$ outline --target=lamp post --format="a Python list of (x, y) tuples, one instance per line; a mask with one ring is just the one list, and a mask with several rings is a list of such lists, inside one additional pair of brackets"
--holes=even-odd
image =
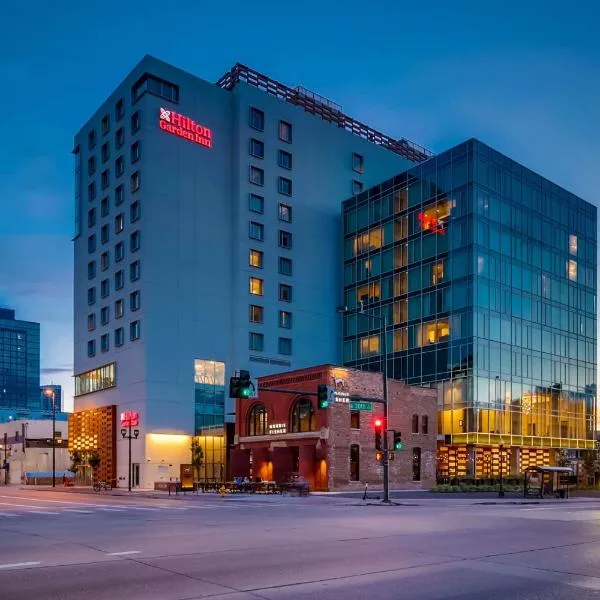
[(55, 390), (51, 388), (46, 388), (44, 391), (44, 395), (52, 398), (52, 487), (56, 487), (56, 458), (55, 454), (56, 444), (56, 405)]
[[(359, 313), (368, 317), (379, 320), (381, 324), (383, 341), (382, 346), (383, 366), (382, 370), (383, 384), (383, 395), (384, 425), (385, 429), (382, 442), (383, 452), (383, 484), (384, 492), (383, 503), (390, 504), (389, 483), (389, 468), (388, 429), (388, 398), (387, 365), (388, 360), (387, 351), (387, 312), (382, 316), (365, 313), (363, 302), (361, 300), (360, 305)], [(337, 307), (337, 313), (345, 314), (349, 312), (346, 306)]]
[(500, 475), (500, 487), (498, 495), (500, 498), (504, 497), (503, 480), (503, 464), (504, 460), (503, 457), (503, 453), (504, 441), (502, 437), (500, 437), (499, 444), (499, 449), (500, 457), (499, 455)]
[(132, 488), (132, 458), (131, 456), (132, 452), (131, 439), (137, 439), (139, 435), (139, 429), (131, 429), (139, 423), (139, 417), (138, 413), (130, 412), (126, 412), (121, 415), (121, 434), (123, 438), (128, 440), (128, 491), (131, 492)]

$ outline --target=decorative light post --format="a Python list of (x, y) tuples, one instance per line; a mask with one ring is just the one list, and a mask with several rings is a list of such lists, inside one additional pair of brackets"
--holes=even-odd
[(504, 497), (503, 480), (503, 470), (504, 456), (503, 458), (504, 441), (502, 437), (500, 437), (499, 444), (499, 452), (500, 454), (499, 458), (500, 474), (500, 482), (499, 480), (500, 486), (498, 496), (500, 497)]
[(131, 440), (139, 438), (139, 429), (133, 429), (132, 433), (132, 427), (137, 427), (139, 424), (139, 412), (128, 411), (121, 414), (121, 434), (123, 438), (128, 440), (128, 491), (131, 492), (132, 488), (132, 459), (131, 455), (132, 451)]
[(44, 396), (52, 398), (52, 487), (56, 487), (56, 458), (55, 454), (56, 444), (56, 403), (55, 390), (52, 388), (46, 388), (44, 391)]

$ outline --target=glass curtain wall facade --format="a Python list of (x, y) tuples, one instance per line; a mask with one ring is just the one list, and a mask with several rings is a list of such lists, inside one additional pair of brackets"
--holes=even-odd
[(195, 399), (195, 432), (198, 436), (205, 430), (213, 428), (217, 426), (222, 428), (224, 424), (225, 412), (225, 363), (216, 361), (196, 359), (194, 363)]
[(438, 451), (438, 474), (492, 476), (520, 471), (533, 464), (553, 464), (557, 449), (593, 448), (596, 383), (596, 208), (478, 141), (470, 140), (344, 202), (344, 298), (348, 311), (344, 318), (344, 365), (377, 371), (382, 368), (380, 320), (368, 319), (368, 314), (388, 315), (388, 374), (414, 385), (436, 385), (438, 390), (438, 433), (445, 435)]

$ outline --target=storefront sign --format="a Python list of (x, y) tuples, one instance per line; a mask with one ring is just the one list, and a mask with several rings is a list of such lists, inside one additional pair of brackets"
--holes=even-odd
[(197, 123), (192, 119), (177, 112), (172, 110), (168, 110), (161, 107), (159, 115), (159, 128), (164, 131), (208, 148), (212, 148), (212, 133), (211, 129)]
[(358, 401), (351, 401), (350, 404), (350, 410), (353, 411), (372, 411), (374, 405), (370, 402)]
[(134, 411), (127, 411), (122, 413), (120, 419), (121, 427), (135, 427), (139, 426), (139, 413)]
[(337, 403), (349, 403), (350, 399), (350, 395), (349, 392), (337, 390), (335, 390), (334, 395), (334, 401)]
[(269, 424), (268, 429), (269, 434), (271, 435), (286, 434), (287, 432), (287, 427), (285, 423), (277, 423), (275, 424)]

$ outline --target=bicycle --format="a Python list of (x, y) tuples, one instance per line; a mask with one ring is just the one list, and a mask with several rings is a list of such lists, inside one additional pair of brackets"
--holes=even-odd
[(93, 485), (93, 489), (95, 492), (106, 491), (111, 490), (111, 486), (106, 482), (105, 481), (101, 481), (99, 482), (95, 482)]

